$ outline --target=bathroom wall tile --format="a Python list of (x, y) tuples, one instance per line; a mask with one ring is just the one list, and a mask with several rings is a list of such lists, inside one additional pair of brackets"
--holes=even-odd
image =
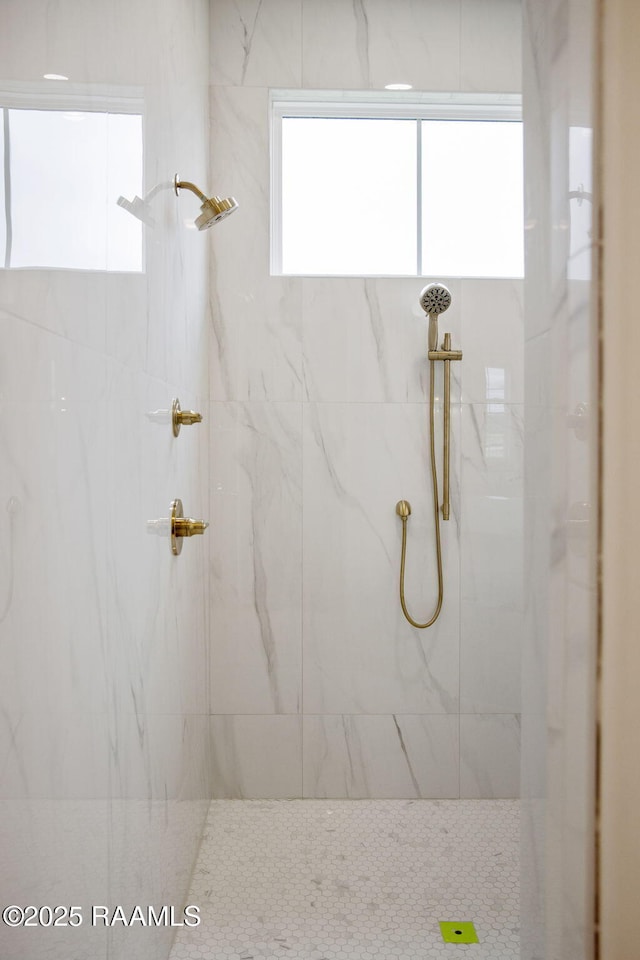
[(381, 89), (388, 83), (411, 83), (416, 90), (458, 90), (460, 82), (460, 6), (445, 0), (428, 0), (418, 5), (406, 0), (398, 0), (391, 5), (382, 0), (363, 0), (350, 6), (337, 0), (328, 0), (321, 5), (311, 0), (303, 0), (303, 86), (312, 88)]
[(524, 340), (523, 285), (521, 280), (466, 280), (461, 281), (463, 327), (462, 332), (462, 400), (479, 404), (495, 400), (508, 403), (524, 403), (524, 381), (523, 360)]
[[(268, 263), (268, 243), (264, 246), (263, 235), (267, 235), (270, 198), (269, 117), (268, 87), (252, 88), (212, 86), (210, 90), (210, 139), (211, 149), (210, 168), (216, 191), (221, 196), (234, 195), (240, 204), (240, 209), (224, 222), (225, 230), (214, 231), (211, 237), (216, 255), (229, 247), (240, 248), (243, 252), (242, 261), (245, 268), (251, 263), (256, 253), (260, 254), (263, 265)], [(242, 225), (247, 223), (252, 215), (261, 226), (259, 237), (252, 240), (252, 234), (246, 231), (239, 233)]]
[(465, 712), (518, 712), (520, 703), (520, 654), (522, 638), (521, 626), (523, 607), (523, 500), (515, 498), (493, 497), (466, 496), (461, 541), (461, 606), (460, 695)]
[(91, 272), (40, 270), (5, 271), (0, 289), (0, 307), (6, 315), (58, 334), (75, 342), (97, 350), (104, 350), (106, 334), (106, 298), (109, 280), (106, 274), (98, 274)]
[(102, 670), (105, 602), (104, 530), (100, 521), (105, 497), (105, 421), (106, 365), (101, 355), (0, 313), (0, 326), (5, 343), (12, 345), (0, 360), (0, 380), (2, 396), (1, 441), (5, 456), (0, 470), (0, 502), (3, 506), (1, 522), (4, 535), (0, 569), (4, 574), (0, 596), (0, 632), (4, 657), (2, 703), (14, 720), (19, 710), (50, 709), (53, 727), (62, 703), (67, 710), (104, 707), (106, 691)]
[(468, 713), (507, 712), (518, 712), (521, 705), (521, 688), (522, 610), (496, 607), (478, 600), (465, 598), (461, 600), (461, 621), (460, 684), (461, 709)]
[[(27, 369), (17, 363), (19, 354), (12, 356), (21, 383), (18, 402), (3, 403), (3, 448), (7, 454), (7, 471), (1, 471), (4, 534), (2, 597), (2, 707), (12, 728), (21, 712), (36, 711), (47, 715), (46, 732), (22, 760), (20, 770), (28, 783), (45, 762), (47, 743), (64, 741), (64, 712), (104, 708), (107, 694), (104, 672), (104, 532), (98, 519), (105, 489), (98, 475), (93, 485), (94, 470), (104, 470), (104, 423), (101, 398), (82, 397), (78, 384), (65, 378), (60, 355), (50, 365), (32, 351)], [(29, 369), (37, 376), (55, 372), (55, 386), (51, 401), (37, 400), (37, 387), (28, 401)], [(86, 370), (99, 392), (105, 384), (99, 370), (87, 363)], [(77, 471), (74, 479), (65, 476), (68, 463)], [(64, 480), (66, 496), (60, 495)]]
[[(103, 94), (105, 85), (112, 85), (114, 91), (125, 86), (158, 84), (166, 80), (174, 85), (194, 76), (207, 77), (209, 52), (208, 0), (187, 0), (186, 4), (173, 0), (113, 0), (107, 6), (99, 0), (52, 0), (31, 0), (27, 14), (22, 0), (7, 0), (3, 5), (3, 31), (0, 40), (0, 59), (4, 80), (40, 82), (46, 72), (66, 75), (73, 84), (98, 84), (104, 88), (96, 94)], [(29, 43), (24, 41), (25, 23), (28, 17)]]
[[(307, 404), (304, 419), (304, 700), (306, 713), (445, 713), (457, 710), (459, 614), (458, 607), (458, 459), (455, 445), (452, 454), (452, 520), (442, 526), (445, 593), (443, 612), (434, 626), (420, 634), (404, 620), (398, 598), (401, 526), (394, 507), (398, 498), (410, 499), (414, 511), (409, 524), (406, 594), (413, 616), (430, 616), (437, 596), (432, 499), (427, 464), (427, 407), (420, 404)], [(452, 435), (459, 436), (457, 413), (454, 409)]]
[(460, 796), (464, 799), (478, 798), (482, 799), (518, 797), (520, 776), (520, 719), (518, 715), (460, 715)]
[[(158, 232), (147, 234), (143, 275), (67, 270), (0, 270), (0, 325), (6, 349), (0, 359), (0, 441), (6, 454), (0, 465), (0, 694), (3, 710), (0, 848), (3, 852), (2, 900), (22, 889), (26, 901), (67, 902), (78, 884), (93, 903), (139, 902), (170, 902), (164, 878), (171, 877), (171, 897), (185, 896), (210, 789), (207, 639), (205, 635), (207, 544), (193, 539), (179, 559), (170, 555), (168, 543), (147, 535), (147, 520), (166, 514), (170, 499), (181, 495), (189, 512), (203, 515), (200, 471), (207, 461), (193, 428), (177, 441), (147, 413), (168, 407), (176, 394), (189, 407), (208, 390), (207, 237), (185, 228), (194, 206), (166, 190), (158, 202)], [(42, 74), (51, 70), (70, 76), (67, 92), (138, 99), (145, 116), (145, 181), (149, 188), (179, 172), (208, 187), (208, 3), (204, 0), (41, 2), (3, 6), (1, 80), (26, 95), (60, 97), (61, 85), (45, 85)], [(1, 956), (70, 956), (74, 951), (101, 960), (133, 955), (146, 960), (168, 953), (167, 932), (128, 942), (96, 929), (86, 941), (73, 935), (7, 944), (0, 931)], [(134, 841), (144, 858), (133, 855)]]
[(212, 798), (271, 799), (302, 797), (302, 741), (301, 718), (294, 716), (228, 716), (211, 716), (213, 777), (214, 776)]
[[(521, 409), (506, 407), (503, 417), (508, 423), (491, 434), (491, 417), (484, 406), (463, 407), (462, 447), (463, 451), (462, 485), (464, 506), (461, 537), (461, 618), (460, 683), (461, 710), (467, 713), (517, 713), (520, 709), (520, 659), (521, 655), (524, 581), (523, 526), (523, 470)], [(503, 451), (503, 458), (493, 458), (494, 450)], [(492, 435), (498, 439), (494, 445), (491, 441)], [(481, 438), (488, 438), (490, 446)]]
[(112, 796), (119, 799), (160, 800), (192, 800), (207, 797), (211, 786), (211, 766), (201, 760), (210, 756), (210, 732), (209, 717), (205, 715), (185, 717), (179, 714), (161, 714), (142, 709), (138, 714), (122, 712), (111, 718), (110, 738), (114, 746), (110, 760), (110, 788)]
[[(469, 503), (468, 510), (477, 509), (487, 517), (517, 527), (510, 532), (495, 537), (486, 528), (483, 534), (463, 536), (463, 557), (462, 572), (464, 591), (461, 601), (461, 697), (465, 711), (517, 712), (520, 707), (520, 665), (522, 634), (521, 624), (523, 612), (522, 541), (522, 502), (515, 500), (503, 502), (499, 511), (489, 504)], [(489, 554), (486, 544), (493, 544)]]
[(211, 8), (211, 83), (219, 85), (277, 87), (301, 87), (301, 0), (227, 0), (219, 0)]
[(2, 793), (5, 798), (43, 799), (73, 797), (81, 798), (106, 797), (109, 791), (108, 721), (105, 714), (69, 713), (64, 706), (54, 714), (33, 711), (25, 713), (12, 737), (10, 750), (2, 775)]
[(0, 783), (6, 783), (5, 772), (5, 767), (10, 754), (12, 751), (12, 745), (15, 740), (17, 732), (22, 716), (17, 710), (13, 717), (5, 710), (0, 717)]
[[(121, 0), (116, 0), (106, 8), (97, 0), (63, 0), (58, 4), (57, 15), (47, 20), (47, 54), (62, 62), (70, 77), (102, 82), (124, 84), (158, 84), (169, 78), (173, 84), (179, 83), (182, 78), (205, 75), (208, 68), (208, 5), (205, 0), (189, 0), (187, 7), (172, 0), (139, 0), (134, 4)], [(101, 35), (93, 58), (82, 38)], [(176, 30), (176, 20), (180, 16), (180, 28)], [(163, 58), (158, 57), (158, 50), (163, 50)]]
[(302, 395), (301, 294), (300, 280), (272, 277), (258, 269), (243, 277), (237, 265), (234, 270), (227, 270), (224, 264), (216, 260), (213, 267), (210, 315), (210, 335), (216, 349), (211, 353), (210, 377), (212, 400), (275, 401), (300, 400)]
[[(307, 398), (316, 401), (395, 402), (422, 401), (429, 395), (429, 363), (426, 356), (428, 321), (419, 304), (419, 295), (424, 283), (422, 278), (402, 279), (312, 278), (302, 280), (304, 390)], [(440, 341), (445, 331), (451, 332), (454, 345), (461, 340), (461, 281), (447, 281), (453, 299), (451, 307), (440, 320)], [(460, 397), (460, 364), (452, 364), (452, 399), (455, 403)], [(442, 370), (438, 364), (435, 397), (442, 398)]]
[[(0, 47), (3, 65), (3, 74), (12, 79), (40, 80), (45, 73), (56, 72), (80, 80), (95, 81), (108, 79), (109, 35), (105, 30), (105, 17), (96, 2), (83, 3), (78, 1), (55, 4), (57, 17), (44, 0), (35, 0), (29, 14), (29, 27), (33, 48), (28, 50), (29, 44), (24, 44), (25, 14), (24, 5), (17, 0), (10, 0), (3, 8), (3, 19), (6, 25)], [(95, 38), (89, 51), (86, 37)]]
[(106, 316), (105, 323), (106, 333), (104, 346), (107, 353), (112, 357), (136, 370), (145, 369), (148, 326), (149, 320), (147, 312), (147, 279), (144, 274), (128, 274), (122, 276), (117, 283), (108, 283), (106, 290), (105, 307)]
[[(101, 19), (107, 22), (109, 31), (109, 57), (107, 68), (112, 82), (141, 84), (156, 87), (166, 84), (169, 91), (174, 91), (182, 84), (204, 83), (208, 80), (209, 62), (209, 0), (187, 0), (186, 5), (178, 0), (136, 0), (135, 4), (126, 0), (114, 0), (106, 10), (99, 0), (91, 0)], [(73, 0), (81, 7), (85, 0)], [(164, 151), (158, 151), (161, 160)]]
[[(171, 500), (181, 498), (186, 515), (209, 519), (208, 497), (201, 488), (199, 448), (207, 443), (206, 423), (184, 428), (176, 440), (170, 425), (171, 390), (161, 382), (146, 378), (115, 363), (109, 364), (108, 447), (112, 452), (108, 473), (108, 523), (109, 559), (107, 572), (109, 621), (109, 674), (115, 687), (112, 697), (124, 712), (206, 713), (207, 697), (207, 642), (205, 632), (209, 535), (188, 540), (180, 557), (172, 556), (166, 529), (163, 536), (149, 533), (147, 522), (168, 517)], [(128, 418), (129, 428), (123, 433), (122, 422)], [(132, 470), (137, 482), (131, 482)]]
[(211, 517), (215, 536), (212, 540), (212, 591), (214, 643), (211, 652), (211, 702), (214, 713), (296, 713), (300, 707), (301, 685), (301, 602), (302, 578), (301, 413), (299, 404), (213, 404), (211, 411), (212, 486)]
[(460, 441), (462, 464), (462, 483), (465, 496), (522, 497), (524, 481), (524, 407), (502, 403), (499, 399), (496, 403), (476, 404), (462, 404), (461, 409), (461, 436)]
[[(461, 89), (471, 91), (506, 92), (519, 92), (522, 88), (522, 6), (520, 0), (483, 0), (482, 4), (474, 0), (461, 0)], [(486, 55), (491, 50), (500, 51), (498, 56)]]
[(413, 715), (367, 716), (342, 715), (320, 716), (305, 715), (303, 719), (303, 744), (304, 796), (313, 797), (350, 798), (442, 798), (458, 796), (458, 718), (453, 716), (417, 716)]
[[(145, 700), (149, 671), (161, 670), (165, 663), (165, 625), (158, 621), (163, 602), (170, 592), (169, 566), (171, 559), (168, 540), (148, 534), (147, 522), (169, 514), (169, 502), (179, 493), (175, 489), (177, 451), (168, 424), (159, 424), (147, 416), (171, 405), (165, 385), (147, 386), (139, 373), (112, 361), (109, 366), (107, 443), (110, 455), (107, 471), (108, 491), (106, 504), (108, 544), (107, 584), (109, 617), (106, 641), (110, 695), (118, 711), (144, 714), (150, 705)], [(174, 692), (169, 709), (175, 710)], [(123, 432), (122, 423), (127, 421), (128, 429)], [(175, 673), (168, 683), (175, 683)]]
[(212, 92), (211, 116), (212, 136), (212, 181), (223, 195), (234, 194), (241, 208), (225, 222), (212, 238), (212, 262), (210, 316), (212, 341), (215, 348), (211, 353), (211, 395), (214, 400), (293, 400), (302, 398), (301, 308), (301, 280), (269, 276), (269, 146), (267, 89), (213, 87)]

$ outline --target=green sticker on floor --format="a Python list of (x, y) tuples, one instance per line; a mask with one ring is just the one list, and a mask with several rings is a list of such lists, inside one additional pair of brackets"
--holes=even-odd
[(444, 942), (449, 943), (479, 943), (473, 922), (448, 922), (440, 921), (439, 924)]

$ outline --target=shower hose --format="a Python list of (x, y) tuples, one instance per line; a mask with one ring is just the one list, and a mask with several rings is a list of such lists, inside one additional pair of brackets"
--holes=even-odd
[(410, 624), (419, 629), (429, 628), (437, 619), (441, 611), (443, 599), (443, 579), (442, 560), (438, 487), (435, 450), (435, 422), (434, 409), (435, 387), (435, 361), (430, 360), (430, 456), (432, 479), (434, 520), (435, 524), (436, 552), (438, 576), (438, 598), (435, 610), (431, 618), (426, 623), (420, 623), (413, 619), (408, 611), (405, 600), (404, 588), (407, 532), (407, 516), (402, 516), (402, 538), (400, 580), (400, 600), (403, 613)]

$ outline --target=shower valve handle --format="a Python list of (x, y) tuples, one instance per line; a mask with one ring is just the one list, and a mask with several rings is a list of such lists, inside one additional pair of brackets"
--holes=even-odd
[(170, 516), (166, 518), (161, 518), (157, 520), (147, 521), (147, 533), (169, 538), (171, 553), (176, 556), (181, 554), (183, 538), (203, 534), (209, 525), (207, 521), (184, 517), (182, 500), (176, 499), (171, 502), (170, 509)]
[(181, 426), (185, 425), (190, 425), (201, 422), (203, 418), (201, 414), (195, 411), (189, 410), (181, 410), (179, 398), (174, 398), (172, 405), (172, 423), (173, 433), (176, 438), (179, 435)]

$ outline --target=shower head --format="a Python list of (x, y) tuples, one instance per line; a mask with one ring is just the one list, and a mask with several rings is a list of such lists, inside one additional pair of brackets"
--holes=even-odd
[(420, 295), (420, 304), (425, 313), (432, 315), (438, 315), (447, 310), (451, 303), (451, 294), (447, 287), (438, 283), (431, 283), (423, 288)]
[(197, 186), (190, 182), (180, 180), (177, 173), (174, 178), (174, 189), (177, 196), (180, 189), (187, 189), (196, 194), (201, 201), (201, 214), (195, 219), (196, 228), (201, 231), (209, 228), (214, 224), (224, 219), (237, 209), (238, 204), (234, 197), (222, 198), (215, 196), (207, 198)]
[(438, 331), (438, 316), (442, 313), (447, 310), (451, 303), (451, 294), (447, 287), (442, 284), (436, 283), (431, 283), (424, 287), (420, 295), (420, 304), (422, 308), (429, 316), (428, 349), (432, 351), (437, 349)]
[(209, 228), (214, 224), (224, 219), (237, 209), (238, 205), (237, 201), (233, 197), (223, 198), (214, 196), (205, 200), (201, 206), (201, 215), (196, 219), (195, 223), (198, 230), (204, 230)]

